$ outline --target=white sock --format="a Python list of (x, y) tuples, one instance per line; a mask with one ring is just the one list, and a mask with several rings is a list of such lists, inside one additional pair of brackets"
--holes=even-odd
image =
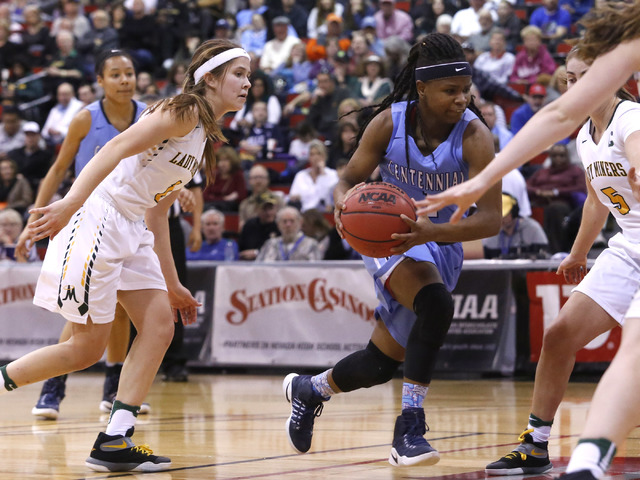
[(127, 430), (134, 426), (136, 422), (136, 418), (131, 411), (124, 409), (116, 409), (118, 410), (112, 411), (110, 419), (106, 429), (106, 434), (111, 436), (116, 435), (126, 435)]
[(616, 448), (615, 444), (603, 438), (597, 439), (581, 439), (573, 452), (569, 463), (565, 472), (570, 473), (582, 470), (590, 470), (594, 477), (598, 479), (603, 477), (613, 458), (615, 456)]
[(533, 429), (533, 432), (531, 434), (534, 442), (539, 443), (547, 442), (550, 436), (551, 426), (539, 426), (537, 427), (530, 424), (527, 427), (527, 429)]

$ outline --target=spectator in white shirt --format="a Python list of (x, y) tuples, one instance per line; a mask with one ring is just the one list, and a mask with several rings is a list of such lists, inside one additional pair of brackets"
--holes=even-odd
[(57, 91), (57, 99), (58, 103), (52, 108), (49, 114), (42, 130), (42, 135), (46, 142), (51, 145), (60, 145), (66, 136), (71, 122), (76, 113), (84, 106), (83, 102), (77, 99), (72, 85), (66, 82), (59, 85)]
[(296, 174), (292, 183), (289, 195), (289, 202), (300, 203), (302, 212), (314, 208), (320, 211), (331, 211), (333, 206), (333, 190), (338, 181), (338, 175), (336, 171), (326, 166), (327, 154), (327, 150), (323, 142), (319, 140), (313, 140), (309, 146), (309, 167), (300, 171)]
[(507, 43), (505, 35), (502, 30), (497, 29), (492, 32), (489, 43), (490, 47), (490, 51), (481, 53), (474, 62), (473, 67), (488, 73), (500, 83), (504, 85), (507, 85), (515, 63), (515, 56), (506, 50)]
[(274, 35), (273, 39), (266, 42), (264, 49), (260, 58), (260, 69), (270, 74), (273, 71), (284, 65), (290, 55), (292, 47), (301, 41), (299, 39), (289, 34), (288, 29), (291, 21), (285, 16), (276, 16), (272, 22)]
[[(451, 27), (451, 34), (457, 36), (461, 40), (465, 40), (472, 35), (481, 32), (481, 28), (478, 17), (479, 13), (483, 8), (486, 0), (469, 0), (470, 7), (468, 8), (459, 10), (454, 14)], [(494, 21), (497, 21), (497, 14), (492, 9), (491, 13)]]

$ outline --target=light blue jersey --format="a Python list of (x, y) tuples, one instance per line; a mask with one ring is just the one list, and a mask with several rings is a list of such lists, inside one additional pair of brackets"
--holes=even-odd
[[(441, 192), (468, 179), (468, 166), (463, 159), (462, 148), (463, 135), (470, 121), (479, 118), (467, 108), (462, 118), (454, 127), (446, 141), (439, 145), (433, 153), (424, 157), (411, 134), (405, 138), (405, 116), (406, 102), (398, 102), (391, 105), (393, 125), (393, 132), (383, 160), (380, 166), (382, 181), (396, 185), (413, 198), (421, 200), (427, 195)], [(460, 274), (463, 258), (462, 243), (440, 244), (433, 242), (413, 247), (403, 254), (385, 258), (373, 258), (363, 256), (365, 266), (374, 280), (377, 296), (380, 302), (375, 313), (384, 323), (395, 340), (405, 348), (410, 331), (415, 321), (415, 312), (404, 307), (394, 299), (385, 287), (385, 283), (397, 265), (407, 256), (416, 261), (426, 261), (434, 264), (438, 270), (446, 287), (450, 292), (455, 286)], [(448, 206), (429, 219), (434, 223), (447, 223), (455, 210), (455, 206)], [(406, 156), (405, 143), (408, 142), (409, 165)]]
[[(110, 140), (120, 133), (109, 121), (104, 112), (101, 99), (88, 105), (84, 108), (91, 113), (91, 127), (87, 135), (81, 142), (75, 158), (75, 176), (77, 177), (80, 172), (97, 152)], [(146, 107), (144, 103), (132, 100), (135, 105), (135, 111), (132, 119), (130, 125), (134, 124), (139, 118), (141, 114)]]

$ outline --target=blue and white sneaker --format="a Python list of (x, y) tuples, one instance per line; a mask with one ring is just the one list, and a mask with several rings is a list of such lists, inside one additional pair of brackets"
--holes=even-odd
[(401, 415), (397, 417), (395, 426), (391, 452), (389, 459), (389, 463), (394, 466), (425, 465), (435, 465), (440, 459), (439, 453), (430, 445), (424, 437), (427, 431), (424, 410), (421, 408), (410, 408), (402, 411)]
[(39, 399), (32, 411), (32, 415), (46, 419), (54, 420), (58, 419), (60, 404), (65, 397), (65, 393), (67, 374), (49, 379), (44, 382)]
[(291, 414), (286, 423), (286, 427), (289, 443), (297, 453), (305, 453), (310, 449), (312, 440), (314, 423), (315, 417), (319, 417), (323, 409), (323, 402), (328, 400), (314, 391), (311, 381), (311, 376), (307, 375), (301, 376), (295, 373), (290, 373), (285, 378), (283, 382), (283, 391), (288, 402), (291, 402)]

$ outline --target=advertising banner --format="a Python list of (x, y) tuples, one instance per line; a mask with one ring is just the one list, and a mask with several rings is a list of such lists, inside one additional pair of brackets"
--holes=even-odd
[(212, 348), (214, 364), (238, 365), (319, 366), (331, 366), (347, 354), (365, 347), (374, 325), (374, 309), (377, 304), (372, 280), (364, 268), (334, 268), (271, 266), (252, 265), (231, 267), (219, 266), (216, 273)]
[(57, 314), (36, 306), (32, 303), (41, 264), (19, 264), (3, 262), (0, 278), (0, 360), (6, 361), (15, 359), (41, 347), (57, 343), (65, 321), (61, 315)]
[[(553, 272), (527, 272), (527, 284), (530, 306), (530, 342), (531, 362), (538, 362), (542, 346), (544, 329), (555, 321), (562, 306), (567, 300), (574, 286), (566, 283), (562, 275), (557, 275)], [(597, 337), (577, 353), (576, 362), (611, 362), (619, 346), (621, 337), (621, 329), (618, 327)]]
[(506, 374), (512, 373), (515, 367), (515, 320), (511, 282), (511, 272), (507, 270), (471, 271), (462, 271), (458, 284), (453, 293), (454, 305), (454, 318), (438, 358), (437, 370), (453, 372), (500, 372)]

